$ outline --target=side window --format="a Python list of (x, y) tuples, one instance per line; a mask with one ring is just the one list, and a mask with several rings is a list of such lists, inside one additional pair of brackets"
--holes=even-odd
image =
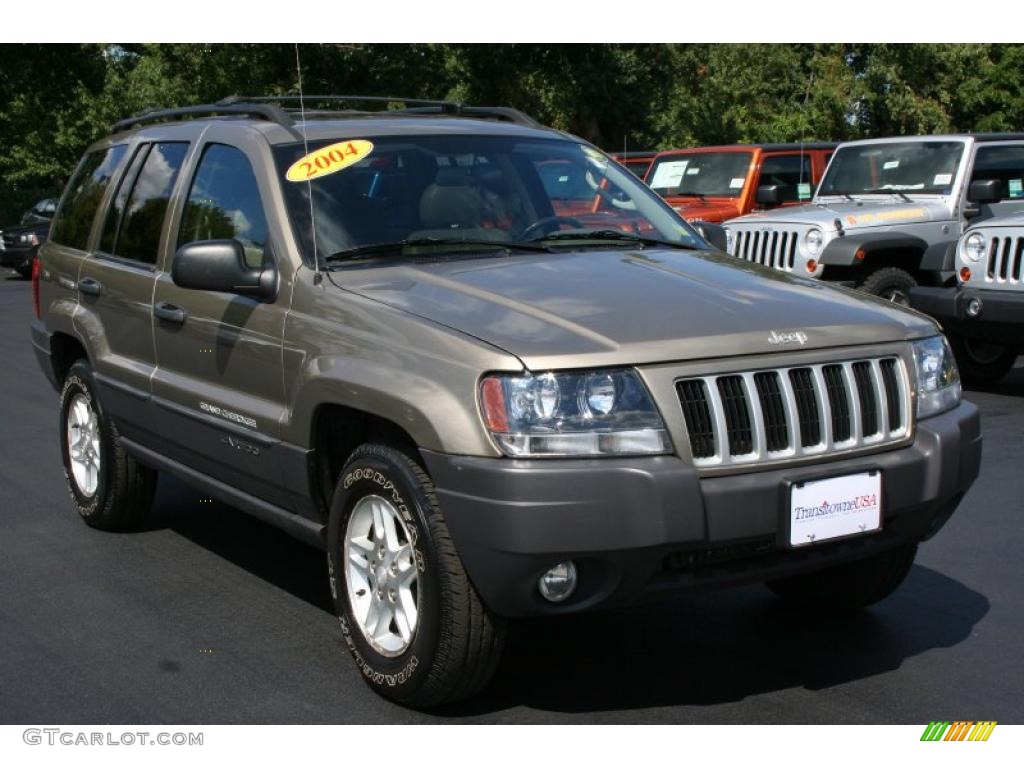
[(977, 149), (971, 181), (997, 179), (1003, 182), (1005, 193), (1009, 199), (1024, 199), (1024, 146), (982, 146)]
[(51, 236), (53, 242), (82, 250), (87, 249), (90, 230), (104, 193), (126, 151), (126, 145), (116, 145), (87, 155), (70, 181), (62, 203), (55, 216)]
[(776, 184), (780, 189), (780, 198), (782, 202), (795, 202), (810, 199), (812, 195), (812, 184), (811, 159), (809, 155), (781, 155), (765, 157), (762, 163), (760, 180), (759, 185)]
[(161, 229), (174, 185), (188, 150), (188, 144), (183, 141), (151, 144), (132, 185), (131, 192), (122, 206), (111, 252), (117, 256), (149, 264), (156, 264)]
[(242, 243), (249, 267), (262, 266), (268, 229), (255, 175), (245, 154), (234, 147), (212, 143), (204, 151), (192, 182), (178, 237), (178, 246), (190, 242), (217, 239), (236, 239)]
[(120, 179), (112, 204), (108, 209), (101, 233), (99, 245), (99, 250), (108, 254), (114, 254), (115, 250), (117, 235), (120, 229), (125, 205), (141, 166), (145, 160), (150, 148), (150, 144), (141, 144), (136, 150), (134, 155)]

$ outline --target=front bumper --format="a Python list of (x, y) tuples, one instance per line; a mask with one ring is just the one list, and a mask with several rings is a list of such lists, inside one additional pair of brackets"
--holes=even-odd
[[(940, 322), (945, 330), (962, 337), (1012, 345), (1024, 345), (1024, 292), (978, 289), (960, 286), (941, 288), (914, 287), (910, 292), (910, 302), (912, 307), (933, 317)], [(966, 315), (966, 306), (971, 299), (978, 299), (981, 303), (981, 313), (973, 318)]]
[[(833, 461), (817, 465), (705, 478), (676, 457), (575, 460), (519, 460), (464, 457), (422, 451), (454, 542), (471, 580), (487, 605), (498, 614), (512, 617), (570, 612), (633, 603), (676, 590), (762, 581), (817, 569), (866, 556), (901, 543), (925, 540), (944, 524), (978, 474), (981, 454), (980, 420), (976, 407), (966, 401), (952, 411), (918, 422), (912, 445), (870, 456)], [(786, 483), (866, 470), (881, 469), (883, 480), (883, 527), (880, 532), (795, 551), (781, 546)], [(577, 563), (580, 582), (574, 594), (562, 604), (544, 602), (536, 588), (537, 578), (550, 567), (569, 558)]]

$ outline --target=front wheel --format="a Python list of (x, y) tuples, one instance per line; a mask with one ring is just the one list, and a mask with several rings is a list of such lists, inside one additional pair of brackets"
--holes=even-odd
[(452, 543), (430, 479), (421, 466), (405, 452), (386, 445), (368, 444), (359, 447), (345, 464), (332, 501), (328, 526), (328, 561), (331, 590), (344, 641), (368, 685), (383, 696), (409, 706), (424, 708), (470, 698), (490, 681), (501, 655), (505, 638), (505, 622), (488, 611), (473, 588)]
[(767, 582), (767, 585), (776, 595), (792, 605), (821, 611), (846, 610), (862, 608), (878, 602), (888, 596), (900, 586), (909, 572), (917, 551), (917, 544), (906, 544), (861, 560), (828, 568), (824, 570)]
[(901, 306), (909, 306), (909, 298), (910, 290), (918, 284), (915, 279), (908, 271), (895, 267), (883, 267), (870, 272), (857, 286), (858, 290), (874, 295)]
[(960, 337), (954, 334), (948, 334), (950, 344), (956, 358), (959, 370), (964, 381), (970, 384), (986, 385), (995, 383), (1004, 377), (1013, 367), (1020, 351), (1016, 347)]

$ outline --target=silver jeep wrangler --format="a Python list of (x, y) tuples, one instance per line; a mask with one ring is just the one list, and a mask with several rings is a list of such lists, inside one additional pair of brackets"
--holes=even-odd
[(945, 287), (919, 287), (911, 290), (911, 306), (933, 316), (943, 324), (959, 362), (964, 379), (970, 382), (983, 384), (996, 382), (1009, 372), (1024, 345), (1024, 213), (991, 220), (970, 229), (961, 237), (954, 250), (957, 285)]
[[(916, 285), (952, 285), (954, 281), (953, 245), (967, 227), (992, 218), (1024, 210), (1024, 134), (970, 134), (877, 139), (844, 143), (838, 147), (810, 204), (750, 214), (726, 222), (728, 250), (734, 256), (785, 271), (844, 284), (907, 305), (910, 288)], [(772, 186), (763, 186), (756, 191), (759, 204), (769, 205), (780, 192)]]

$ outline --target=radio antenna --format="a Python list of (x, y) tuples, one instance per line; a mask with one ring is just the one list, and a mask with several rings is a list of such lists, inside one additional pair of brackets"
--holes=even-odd
[[(316, 235), (315, 214), (311, 180), (307, 179), (307, 189), (310, 207), (310, 217), (313, 248), (314, 273), (313, 284), (318, 286), (322, 280), (322, 274), (320, 269)], [(299, 96), (301, 127), (305, 155), (309, 154), (308, 142), (306, 127), (299, 46), (296, 42), (295, 48), (297, 76)]]

